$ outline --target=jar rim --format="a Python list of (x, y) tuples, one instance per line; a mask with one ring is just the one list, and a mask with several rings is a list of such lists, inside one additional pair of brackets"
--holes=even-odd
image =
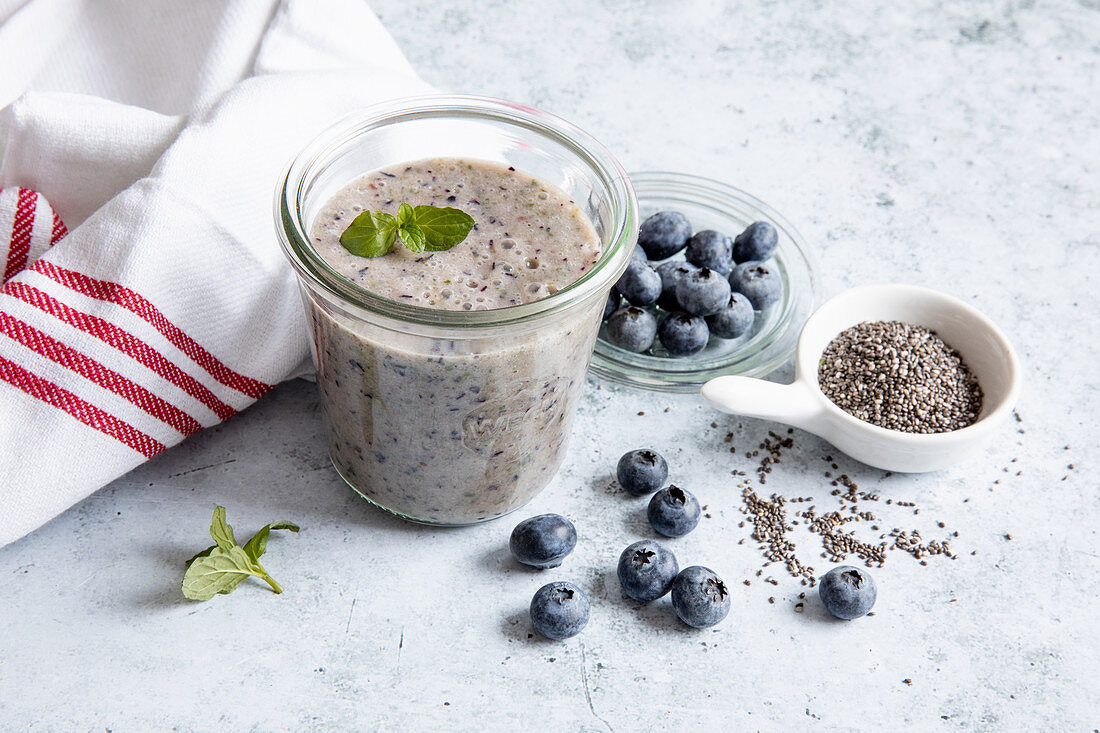
[[(329, 126), (304, 147), (287, 166), (276, 187), (274, 213), (278, 238), (285, 254), (302, 280), (347, 304), (378, 315), (408, 323), (455, 328), (479, 328), (506, 325), (555, 314), (612, 285), (630, 260), (637, 231), (638, 204), (626, 171), (603, 145), (574, 125), (552, 114), (502, 99), (469, 95), (424, 95), (395, 99), (356, 110)], [(379, 295), (346, 278), (321, 257), (311, 244), (303, 213), (304, 190), (311, 174), (328, 153), (354, 136), (389, 125), (428, 118), (495, 121), (531, 131), (561, 145), (594, 172), (606, 191), (613, 225), (597, 264), (575, 281), (546, 297), (533, 302), (485, 310), (442, 310), (398, 301)]]

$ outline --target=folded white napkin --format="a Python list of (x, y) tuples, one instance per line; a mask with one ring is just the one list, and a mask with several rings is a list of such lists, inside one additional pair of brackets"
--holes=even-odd
[(298, 369), (308, 356), (305, 322), (293, 274), (277, 245), (271, 211), (276, 180), (292, 154), (337, 117), (372, 102), (431, 91), (411, 71), (395, 44), (361, 0), (111, 0), (31, 0), (21, 3), (0, 3), (0, 138), (0, 330), (0, 546), (19, 538), (113, 479), (194, 432), (230, 418)]

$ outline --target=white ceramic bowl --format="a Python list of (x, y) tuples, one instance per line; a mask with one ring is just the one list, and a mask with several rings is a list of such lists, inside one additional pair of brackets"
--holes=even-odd
[[(938, 470), (975, 456), (1009, 415), (1020, 391), (1020, 365), (1013, 347), (999, 328), (977, 310), (956, 298), (926, 288), (904, 285), (873, 285), (848, 290), (825, 303), (806, 321), (797, 343), (795, 380), (790, 386), (739, 376), (721, 376), (703, 385), (701, 394), (720, 411), (778, 421), (814, 433), (863, 463), (887, 470), (902, 472), (922, 472)], [(977, 379), (984, 395), (981, 413), (974, 424), (955, 431), (933, 434), (915, 434), (885, 429), (856, 418), (840, 409), (819, 390), (817, 373), (820, 357), (829, 342), (842, 331), (862, 321), (897, 320), (928, 327), (959, 353)]]

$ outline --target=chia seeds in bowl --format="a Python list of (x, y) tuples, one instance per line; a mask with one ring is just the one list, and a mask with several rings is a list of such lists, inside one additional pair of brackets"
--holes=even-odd
[[(780, 300), (756, 312), (751, 328), (738, 338), (728, 339), (713, 337), (701, 351), (687, 356), (674, 356), (656, 339), (652, 347), (638, 354), (612, 344), (603, 328), (596, 344), (590, 369), (591, 373), (614, 382), (663, 392), (693, 392), (710, 379), (723, 375), (762, 376), (769, 374), (789, 360), (794, 351), (800, 329), (816, 305), (816, 282), (815, 267), (805, 241), (789, 221), (771, 207), (745, 192), (721, 182), (694, 176), (664, 172), (631, 173), (630, 179), (638, 198), (642, 220), (659, 211), (676, 211), (686, 216), (694, 232), (713, 230), (734, 238), (754, 222), (765, 221), (773, 225), (778, 235), (778, 246), (768, 263), (777, 271), (784, 287)], [(653, 266), (683, 259), (683, 254), (678, 254)]]
[(965, 428), (977, 421), (981, 411), (983, 394), (977, 380), (959, 354), (928, 328), (900, 321), (867, 321), (845, 329), (830, 342), (822, 354), (818, 370), (819, 388), (832, 402), (852, 416), (883, 428), (911, 433), (943, 433)]

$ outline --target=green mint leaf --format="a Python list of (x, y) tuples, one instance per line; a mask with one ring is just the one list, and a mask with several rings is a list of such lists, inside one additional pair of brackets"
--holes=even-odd
[(427, 242), (425, 247), (426, 251), (445, 251), (465, 240), (475, 223), (473, 218), (462, 210), (450, 207), (438, 207), (421, 205), (414, 208), (414, 223), (422, 231)]
[(402, 242), (406, 248), (415, 253), (445, 251), (465, 240), (475, 223), (470, 215), (456, 208), (425, 205), (412, 206), (404, 202), (399, 205), (396, 216), (383, 212), (364, 211), (356, 217), (340, 237), (341, 244), (352, 254), (364, 257), (376, 257), (386, 254), (395, 243), (399, 233)]
[(283, 521), (272, 523), (267, 525), (257, 532), (246, 544), (243, 548), (247, 556), (254, 562), (258, 562), (259, 557), (263, 555), (266, 550), (268, 536), (271, 530), (289, 530), (296, 533), (300, 530), (299, 526), (289, 521), (283, 520)]
[[(186, 566), (190, 566), (197, 559), (209, 556), (214, 551), (218, 549), (218, 545), (213, 545), (198, 553), (195, 555), (186, 562)], [(238, 580), (217, 591), (220, 594), (228, 594), (232, 592), (246, 576), (242, 575)]]
[(410, 221), (401, 230), (401, 235), (402, 241), (406, 248), (415, 253), (420, 253), (424, 251), (427, 243), (424, 232), (414, 223)]
[(414, 211), (411, 205), (407, 203), (401, 203), (398, 208), (398, 212), (396, 217), (398, 228), (403, 229), (408, 224), (413, 222), (414, 216)]
[(267, 572), (257, 559), (265, 552), (269, 531), (284, 529), (299, 532), (298, 525), (285, 520), (265, 525), (243, 548), (236, 544), (231, 526), (225, 521), (225, 507), (217, 506), (214, 512), (210, 532), (216, 544), (197, 554), (188, 561), (188, 566), (183, 578), (182, 591), (186, 598), (202, 601), (208, 600), (217, 594), (229, 594), (248, 576), (255, 576), (267, 582), (275, 593), (281, 593), (283, 589)]
[(375, 257), (385, 255), (392, 247), (397, 239), (398, 221), (393, 215), (383, 212), (364, 211), (358, 215), (341, 235), (340, 240), (342, 246), (354, 255), (364, 257)]
[(226, 521), (226, 512), (225, 507), (217, 505), (213, 513), (212, 523), (210, 529), (210, 534), (216, 543), (217, 547), (227, 552), (233, 547), (237, 545), (232, 528)]
[(239, 546), (234, 545), (227, 551), (219, 547), (213, 548), (208, 555), (195, 559), (188, 568), (183, 578), (182, 589), (183, 595), (189, 599), (203, 601), (208, 600), (217, 594), (230, 592), (248, 576), (266, 574), (261, 567), (258, 572), (251, 561)]

